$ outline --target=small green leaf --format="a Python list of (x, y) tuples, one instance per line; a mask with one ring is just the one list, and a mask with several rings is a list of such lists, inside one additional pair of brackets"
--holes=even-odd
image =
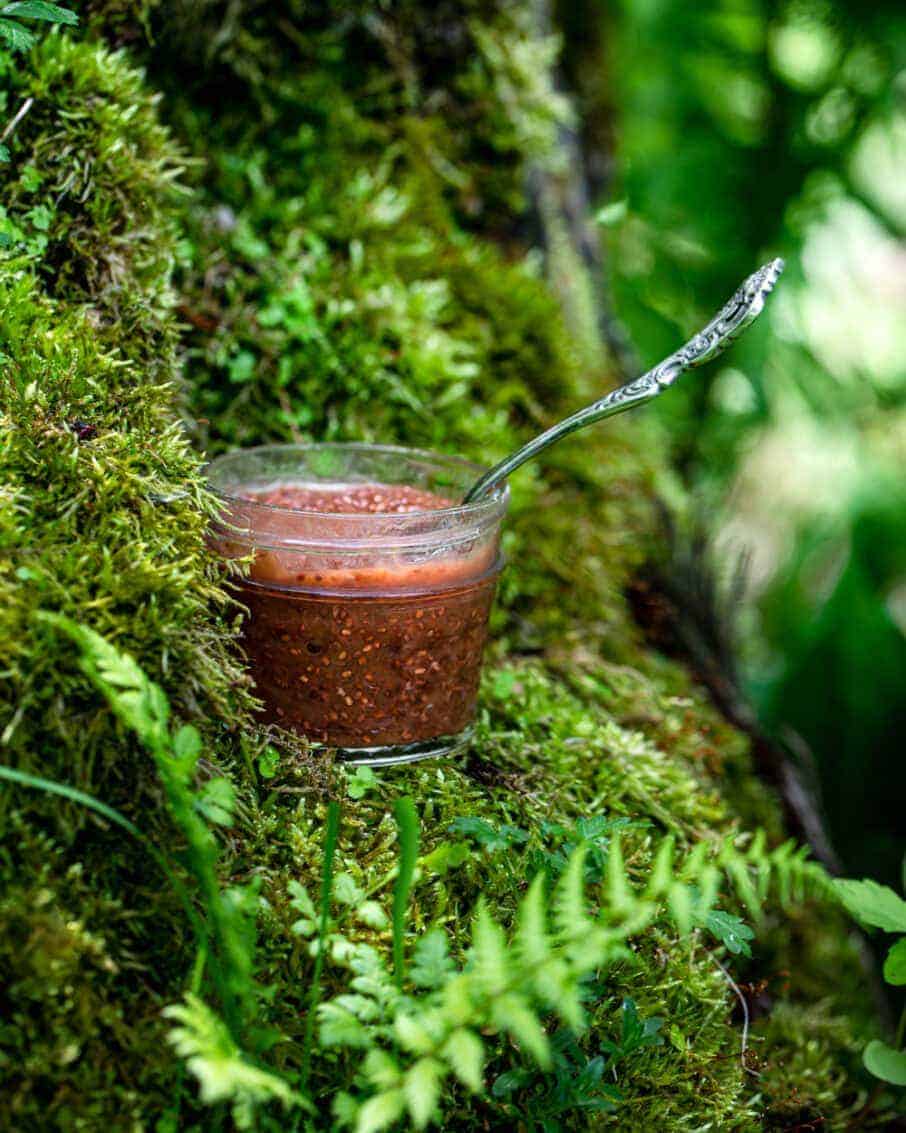
[(279, 766), (280, 758), (279, 753), (273, 746), (267, 746), (259, 756), (257, 761), (258, 771), (263, 779), (272, 779), (276, 774)]
[(443, 1066), (433, 1058), (420, 1058), (406, 1074), (403, 1087), (407, 1105), (416, 1129), (423, 1129), (435, 1114), (443, 1073)]
[(23, 188), (29, 192), (35, 192), (41, 185), (44, 179), (44, 175), (38, 168), (30, 164), (24, 167), (21, 174), (21, 183)]
[(37, 36), (23, 26), (12, 20), (0, 18), (0, 41), (5, 41), (13, 51), (26, 51), (37, 41)]
[(503, 1072), (494, 1080), (491, 1091), (494, 1097), (504, 1099), (511, 1097), (518, 1090), (522, 1090), (532, 1082), (533, 1076), (531, 1072), (521, 1069), (517, 1069)]
[(432, 851), (419, 859), (419, 866), (424, 873), (430, 873), (441, 876), (463, 864), (470, 856), (472, 852), (466, 844), (461, 842), (442, 842)]
[(883, 972), (885, 980), (892, 985), (897, 986), (906, 985), (906, 938), (898, 940), (890, 949), (884, 963)]
[(668, 1036), (671, 1044), (679, 1053), (685, 1053), (686, 1049), (686, 1039), (681, 1029), (675, 1024), (671, 1024), (668, 1031)]
[(500, 996), (492, 1006), (492, 1013), (495, 1024), (507, 1032), (542, 1068), (547, 1069), (551, 1062), (550, 1047), (548, 1038), (538, 1017), (521, 996), (514, 994)]
[(704, 925), (708, 932), (725, 946), (731, 954), (751, 957), (752, 953), (749, 943), (755, 936), (754, 931), (739, 917), (721, 910), (714, 910), (708, 913)]
[(346, 1128), (352, 1125), (358, 1112), (358, 1104), (352, 1096), (343, 1090), (334, 1096), (331, 1106), (331, 1112), (340, 1128)]
[(380, 1091), (386, 1091), (394, 1089), (400, 1084), (401, 1078), (400, 1069), (391, 1055), (379, 1048), (372, 1048), (366, 1056), (363, 1065), (363, 1071), (368, 1081)]
[(377, 930), (383, 930), (388, 926), (389, 920), (384, 910), (378, 902), (373, 900), (366, 900), (355, 910), (355, 918), (360, 923)]
[(476, 976), (486, 994), (492, 997), (498, 995), (507, 983), (508, 968), (505, 937), (502, 929), (490, 913), (484, 900), (479, 898), (472, 941), (472, 958)]
[(539, 874), (534, 880), (520, 906), (515, 941), (523, 961), (529, 970), (540, 969), (547, 963), (551, 956), (551, 947), (547, 929), (544, 886), (545, 880), (543, 875)]
[(893, 889), (869, 879), (858, 880), (838, 880), (833, 883), (837, 895), (849, 913), (864, 924), (890, 932), (906, 933), (906, 902), (895, 893)]
[(334, 899), (338, 902), (352, 908), (357, 907), (365, 898), (365, 893), (348, 872), (339, 872), (334, 878), (332, 894)]
[(431, 1051), (433, 1044), (431, 1036), (425, 1027), (413, 1015), (401, 1014), (394, 1019), (394, 1029), (398, 1042), (403, 1049), (415, 1054), (425, 1054)]
[(440, 987), (456, 966), (450, 957), (447, 935), (440, 929), (432, 929), (418, 940), (413, 949), (410, 977), (416, 987), (433, 988)]
[(483, 819), (472, 816), (465, 816), (454, 819), (449, 828), (449, 832), (467, 837), (490, 852), (494, 852), (523, 844), (528, 841), (529, 836), (526, 831), (518, 827), (506, 824), (497, 828)]
[(196, 805), (208, 821), (223, 826), (231, 826), (233, 819), (233, 813), (235, 802), (235, 791), (231, 782), (226, 777), (217, 777), (207, 782), (202, 789), (196, 799)]
[(59, 5), (41, 0), (14, 0), (0, 8), (0, 15), (65, 24), (71, 26), (76, 26), (79, 22), (78, 16), (72, 11)]
[(453, 1032), (444, 1047), (444, 1054), (457, 1078), (474, 1093), (480, 1093), (483, 1087), (484, 1047), (480, 1038), (470, 1030), (460, 1028)]
[(494, 697), (499, 700), (507, 700), (511, 695), (517, 682), (517, 674), (509, 670), (502, 670), (494, 673), (492, 680), (492, 692)]
[(0, 163), (5, 163), (9, 162), (10, 158), (10, 153), (8, 147), (4, 144), (0, 144)]
[(402, 1090), (397, 1089), (380, 1094), (368, 1099), (359, 1110), (358, 1117), (355, 1129), (357, 1133), (379, 1133), (392, 1125), (402, 1116), (405, 1106), (405, 1096)]
[(863, 1062), (867, 1069), (877, 1078), (897, 1086), (906, 1086), (906, 1051), (896, 1050), (880, 1040), (874, 1040), (867, 1045), (863, 1054)]
[(176, 733), (173, 738), (172, 745), (173, 752), (180, 764), (180, 771), (184, 779), (188, 778), (194, 770), (201, 750), (201, 738), (197, 729), (191, 725), (184, 725)]
[(377, 778), (371, 767), (362, 766), (356, 768), (354, 773), (347, 776), (347, 795), (353, 799), (360, 799), (377, 783)]
[(302, 915), (293, 923), (290, 930), (293, 934), (307, 937), (313, 935), (317, 929), (317, 915), (313, 901), (305, 887), (295, 880), (290, 880), (288, 888), (291, 897), (290, 904), (291, 908)]
[(667, 894), (667, 901), (671, 915), (681, 936), (685, 936), (690, 932), (693, 924), (693, 908), (690, 888), (679, 881), (675, 881), (670, 887)]
[(320, 1042), (325, 1047), (344, 1047), (358, 1049), (367, 1049), (373, 1041), (369, 1032), (351, 1012), (333, 1003), (328, 1002), (319, 1006), (318, 1015), (320, 1022)]

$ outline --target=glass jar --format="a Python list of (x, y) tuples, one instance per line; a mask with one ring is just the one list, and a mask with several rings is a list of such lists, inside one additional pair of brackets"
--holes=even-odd
[(226, 559), (253, 556), (249, 575), (235, 582), (246, 611), (242, 637), (265, 719), (303, 735), (317, 745), (334, 748), (349, 762), (376, 765), (409, 761), (458, 751), (470, 735), (491, 606), (501, 565), (500, 528), (508, 500), (505, 485), (478, 503), (457, 503), (484, 469), (460, 458), (392, 446), (332, 443), (264, 446), (227, 453), (208, 466), (208, 480), (225, 505), (213, 532), (214, 544)]

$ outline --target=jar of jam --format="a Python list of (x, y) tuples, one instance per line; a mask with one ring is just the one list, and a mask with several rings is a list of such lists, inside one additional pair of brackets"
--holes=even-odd
[(466, 743), (473, 719), (488, 618), (501, 565), (500, 528), (507, 504), (506, 486), (473, 505), (458, 502), (484, 469), (461, 458), (390, 446), (333, 443), (264, 446), (227, 453), (208, 466), (209, 483), (224, 505), (213, 532), (214, 544), (226, 559), (252, 557), (249, 573), (236, 582), (245, 614), (242, 638), (265, 719), (294, 731), (356, 763), (390, 764), (450, 753)]

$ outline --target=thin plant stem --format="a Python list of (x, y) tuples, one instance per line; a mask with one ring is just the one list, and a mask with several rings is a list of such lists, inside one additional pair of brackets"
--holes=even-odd
[(394, 809), (400, 845), (399, 867), (394, 888), (392, 915), (394, 973), (398, 987), (402, 988), (405, 966), (405, 948), (404, 943), (407, 908), (418, 856), (419, 836), (418, 820), (412, 798), (405, 797), (397, 800)]
[(340, 804), (332, 800), (328, 805), (325, 836), (320, 905), (318, 944), (309, 998), (303, 1045), (303, 1052), (300, 1082), (303, 1092), (307, 1085), (310, 1069), (311, 1050), (313, 1041), (317, 1007), (320, 999), (322, 974), (329, 916), (335, 857), (340, 821)]
[(165, 857), (139, 828), (118, 811), (91, 795), (67, 784), (33, 775), (5, 765), (0, 765), (0, 779), (67, 799), (93, 811), (107, 820), (123, 829), (140, 842), (167, 878), (183, 906), (195, 932), (199, 948), (207, 953), (207, 929), (195, 910), (185, 887), (174, 873)]

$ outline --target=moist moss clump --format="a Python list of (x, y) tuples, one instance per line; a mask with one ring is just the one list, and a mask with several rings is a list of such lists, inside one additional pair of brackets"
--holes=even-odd
[[(578, 843), (588, 843), (587, 883), (599, 886), (618, 839), (632, 884), (645, 886), (663, 835), (673, 836), (681, 863), (697, 852), (737, 854), (753, 878), (784, 833), (775, 801), (753, 776), (747, 740), (721, 718), (685, 670), (647, 647), (624, 596), (628, 583), (662, 539), (652, 500), (669, 478), (647, 426), (617, 423), (564, 444), (514, 478), (504, 583), (474, 743), (464, 759), (357, 776), (250, 722), (248, 680), (230, 644), (233, 613), (203, 537), (211, 506), (187, 432), (209, 454), (237, 443), (300, 439), (383, 439), (494, 459), (613, 380), (610, 365), (550, 270), (556, 235), (533, 207), (533, 183), (566, 175), (557, 133), (572, 113), (553, 89), (554, 42), (518, 4), (405, 6), (391, 12), (365, 4), (180, 7), (92, 4), (92, 33), (130, 48), (113, 52), (99, 40), (50, 36), (16, 70), (0, 61), (11, 92), (5, 111), (35, 99), (10, 138), (2, 211), (0, 534), (0, 647), (3, 651), (3, 763), (85, 790), (113, 806), (183, 865), (192, 860), (147, 751), (117, 724), (62, 636), (35, 615), (62, 611), (130, 654), (167, 693), (177, 720), (202, 729), (193, 805), (209, 826), (226, 903), (240, 923), (248, 1015), (229, 1030), (219, 1022), (208, 957), (175, 895), (137, 840), (81, 805), (16, 785), (2, 808), (2, 1117), (12, 1128), (220, 1128), (232, 1099), (236, 1119), (254, 1129), (286, 1128), (280, 1099), (302, 1082), (321, 1107), (312, 1128), (330, 1128), (329, 1105), (362, 1088), (362, 1055), (322, 1029), (306, 1049), (315, 963), (310, 904), (320, 890), (329, 802), (343, 803), (320, 1000), (362, 1010), (352, 958), (390, 956), (399, 797), (414, 799), (422, 844), (406, 921), (406, 948), (438, 929), (454, 963), (465, 963), (478, 900), (509, 926), (539, 870), (555, 885)], [(487, 1031), (484, 1097), (447, 1084), (439, 1099), (443, 1129), (506, 1129), (542, 1120), (558, 1129), (769, 1129), (799, 1110), (837, 1129), (852, 1117), (862, 1083), (847, 1037), (865, 1032), (865, 987), (856, 954), (819, 891), (760, 922), (751, 959), (702, 926), (683, 934), (667, 916), (641, 930), (584, 989), (589, 1028), (580, 1036), (556, 1032), (556, 1067), (540, 1071), (527, 1044)], [(743, 1059), (730, 974), (771, 990)], [(210, 1003), (182, 1015), (188, 1075), (167, 1044), (163, 1012), (189, 989)], [(597, 1074), (635, 1014), (650, 1038), (603, 1078)], [(743, 888), (726, 880), (718, 896), (725, 915), (753, 920)], [(359, 1050), (389, 1042), (371, 1017)], [(282, 1091), (267, 1093), (268, 1073), (282, 1076)]]
[(119, 781), (128, 798), (135, 775), (135, 760), (122, 760), (110, 719), (33, 616), (40, 607), (63, 609), (123, 643), (154, 673), (186, 714), (234, 723), (241, 715), (243, 676), (227, 648), (226, 601), (203, 543), (209, 505), (202, 488), (199, 463), (175, 418), (171, 382), (176, 374), (176, 328), (169, 280), (176, 251), (177, 150), (156, 117), (155, 98), (144, 88), (141, 75), (122, 55), (53, 35), (36, 50), (26, 66), (3, 63), (11, 82), (10, 108), (27, 107), (9, 141), (10, 161), (4, 168), (4, 259), (0, 291), (0, 349), (4, 358), (0, 401), (3, 556), (0, 647), (3, 651), (2, 733), (6, 761), (93, 789)]

